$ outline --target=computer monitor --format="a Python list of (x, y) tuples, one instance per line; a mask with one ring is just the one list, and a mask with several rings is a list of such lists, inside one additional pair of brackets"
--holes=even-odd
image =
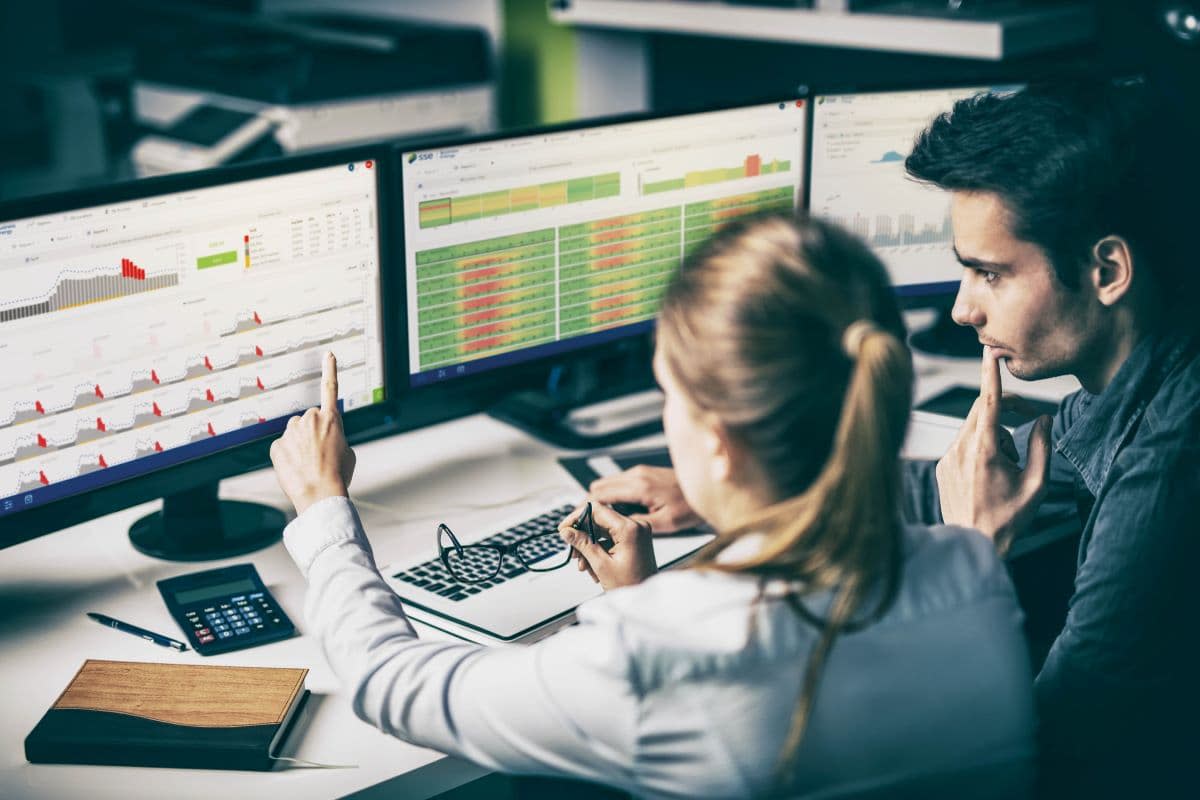
[(649, 333), (668, 281), (684, 255), (729, 221), (757, 212), (794, 210), (803, 198), (808, 101), (792, 98), (734, 108), (647, 119), (596, 122), (529, 134), (492, 136), (401, 153), (407, 352), (411, 388), (450, 383), (466, 386), (473, 376), (503, 375), (516, 365), (576, 358), (603, 345)]
[(391, 156), (380, 146), (135, 183), (0, 206), (0, 440), (0, 546), (157, 497), (166, 497), (163, 512), (141, 520), (130, 530), (135, 546), (153, 555), (188, 560), (225, 557), (275, 541), (285, 520), (281, 511), (252, 504), (217, 502), (217, 481), (267, 464), (269, 439), (281, 431), (290, 416), (318, 403), (322, 353), (331, 349), (339, 360), (339, 395), (349, 431), (377, 425), (386, 418), (388, 397), (385, 355), (383, 193)]
[[(956, 101), (984, 91), (1011, 91), (1014, 87), (977, 86), (818, 94), (813, 99), (810, 175), (808, 202), (811, 213), (834, 220), (866, 241), (886, 265), (901, 303), (907, 307), (932, 306), (948, 312), (961, 278), (962, 269), (953, 252), (949, 193), (909, 179), (903, 167), (917, 137), (938, 115), (951, 110)], [(977, 348), (973, 335), (966, 344)]]

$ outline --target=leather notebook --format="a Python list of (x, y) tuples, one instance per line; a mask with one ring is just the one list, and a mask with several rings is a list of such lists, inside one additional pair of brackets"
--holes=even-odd
[(25, 757), (31, 762), (151, 766), (226, 769), (268, 770), (290, 724), (308, 693), (303, 686), (308, 669), (221, 666), (88, 660), (25, 740)]

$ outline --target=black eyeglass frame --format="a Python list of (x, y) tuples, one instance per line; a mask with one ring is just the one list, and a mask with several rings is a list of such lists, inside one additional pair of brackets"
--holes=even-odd
[[(512, 555), (527, 569), (534, 572), (549, 572), (566, 566), (570, 560), (569, 548), (562, 562), (550, 567), (539, 567), (532, 565), (523, 558), (518, 548), (529, 541), (551, 535), (547, 533), (536, 533), (505, 545), (491, 544), (462, 545), (453, 532), (444, 522), (438, 525), (438, 537), (439, 559), (451, 576), (460, 583), (471, 584), (486, 582), (496, 577), (501, 571), (505, 556)], [(494, 570), (485, 577), (471, 578), (461, 576), (450, 564), (450, 551), (456, 551), (461, 556), (465, 550), (487, 550), (497, 554)], [(441, 537), (443, 533), (452, 541), (450, 546), (443, 545)]]
[[(505, 556), (512, 555), (527, 569), (533, 572), (548, 572), (560, 569), (570, 563), (570, 548), (568, 547), (566, 556), (562, 562), (549, 567), (535, 567), (525, 560), (518, 548), (529, 541), (553, 534), (537, 533), (504, 545), (490, 544), (462, 545), (448, 525), (440, 522), (437, 529), (438, 539), (439, 559), (450, 575), (459, 583), (474, 584), (486, 582), (496, 577), (501, 571)], [(498, 554), (495, 569), (488, 576), (479, 578), (465, 578), (460, 576), (450, 564), (449, 552), (454, 549), (460, 557), (467, 549), (487, 550)], [(589, 501), (580, 517), (571, 526), (578, 530), (583, 530), (585, 524), (587, 534), (593, 542), (597, 541), (592, 517), (591, 504)], [(451, 546), (445, 546), (442, 542), (443, 533), (450, 538)]]

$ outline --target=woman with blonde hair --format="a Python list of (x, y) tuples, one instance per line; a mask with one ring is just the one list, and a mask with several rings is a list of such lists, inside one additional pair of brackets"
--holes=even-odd
[(984, 536), (961, 528), (903, 526), (899, 519), (899, 457), (911, 404), (912, 368), (900, 318), (882, 266), (861, 243), (826, 222), (765, 217), (734, 224), (686, 260), (663, 299), (654, 368), (665, 395), (664, 428), (679, 484), (690, 504), (719, 534), (688, 568), (656, 574), (649, 528), (593, 502), (593, 523), (614, 542), (608, 551), (572, 527), (582, 508), (563, 521), (562, 535), (608, 592), (578, 609), (579, 624), (533, 646), (500, 648), (418, 640), (397, 598), (382, 580), (346, 492), (353, 463), (334, 408), (307, 414), (271, 450), (281, 485), (301, 513), (285, 533), (285, 543), (310, 582), (306, 613), (335, 670), (353, 693), (355, 713), (390, 734), (506, 772), (582, 778), (648, 797), (1021, 797), (1028, 791), (1033, 751), (1032, 689), (1019, 609), (1005, 571)]

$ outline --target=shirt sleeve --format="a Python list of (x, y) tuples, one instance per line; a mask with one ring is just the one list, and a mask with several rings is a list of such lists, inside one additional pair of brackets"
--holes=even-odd
[(902, 511), (904, 520), (910, 524), (939, 525), (944, 523), (940, 507), (940, 497), (935, 474), (937, 460), (904, 460), (903, 464)]
[(284, 534), (285, 545), (309, 583), (304, 614), (326, 657), (350, 695), (356, 715), (388, 734), (505, 772), (567, 776), (632, 788), (632, 765), (638, 702), (618, 619), (601, 614), (599, 622), (576, 625), (534, 645), (489, 647), (463, 642), (421, 641), (407, 618), (398, 597), (380, 576), (355, 509), (347, 498), (320, 500), (290, 524)]
[[(1053, 417), (1050, 437), (1051, 445), (1051, 455), (1045, 491), (1042, 501), (1030, 526), (1022, 535), (1030, 536), (1053, 529), (1078, 535), (1084, 523), (1079, 517), (1075, 492), (1077, 471), (1055, 446), (1073, 423), (1081, 404), (1087, 396), (1081, 392), (1076, 392), (1063, 400)], [(1015, 429), (1012, 434), (1022, 469), (1027, 461), (1029, 437), (1036, 421), (1031, 421)]]
[[(1196, 695), (1194, 668), (1200, 648), (1193, 633), (1197, 608), (1194, 571), (1200, 552), (1194, 513), (1195, 498), (1200, 495), (1200, 452), (1196, 445), (1163, 440), (1127, 447), (1113, 464), (1106, 490), (1096, 499), (1095, 520), (1083, 549), (1065, 625), (1052, 647), (1035, 683), (1045, 749), (1059, 756), (1080, 757), (1098, 753), (1128, 752), (1129, 747), (1147, 746), (1165, 732), (1176, 730), (1172, 716), (1193, 714)], [(1194, 719), (1187, 719), (1187, 730), (1194, 730)]]

